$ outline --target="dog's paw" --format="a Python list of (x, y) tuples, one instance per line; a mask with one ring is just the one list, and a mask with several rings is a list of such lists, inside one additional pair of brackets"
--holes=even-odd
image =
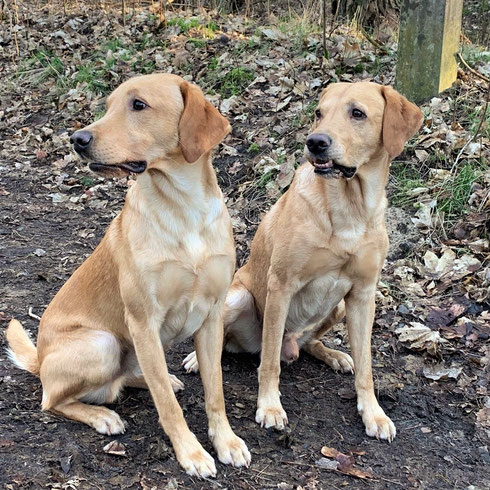
[(328, 354), (325, 355), (325, 363), (329, 365), (334, 371), (340, 371), (344, 373), (354, 373), (354, 362), (350, 355), (342, 352), (334, 350), (330, 350)]
[(205, 451), (195, 437), (193, 441), (188, 441), (183, 445), (186, 447), (179, 449), (175, 448), (177, 459), (188, 475), (202, 478), (215, 477), (217, 472), (214, 460), (210, 454)]
[(244, 441), (231, 431), (230, 430), (229, 434), (212, 437), (212, 441), (220, 462), (224, 464), (230, 464), (235, 467), (249, 467), (251, 460), (251, 455)]
[(184, 389), (184, 383), (178, 379), (175, 375), (169, 374), (170, 382), (172, 386), (172, 388), (175, 394), (176, 393)]
[(392, 442), (396, 435), (396, 427), (389, 417), (387, 417), (382, 408), (378, 404), (376, 407), (360, 410), (361, 416), (366, 429), (366, 434), (371, 437), (375, 437), (378, 439), (387, 440), (388, 442)]
[(199, 371), (199, 367), (196, 352), (194, 351), (187, 355), (186, 358), (182, 361), (182, 365), (187, 373), (196, 373)]
[(96, 431), (102, 434), (111, 435), (121, 434), (125, 432), (126, 428), (126, 424), (120, 417), (117, 413), (104, 407), (97, 407), (97, 414), (92, 417), (90, 424), (94, 427)]
[(268, 428), (273, 427), (279, 430), (283, 430), (288, 423), (288, 419), (286, 413), (280, 404), (279, 406), (273, 406), (259, 407), (256, 412), (256, 422), (263, 427)]

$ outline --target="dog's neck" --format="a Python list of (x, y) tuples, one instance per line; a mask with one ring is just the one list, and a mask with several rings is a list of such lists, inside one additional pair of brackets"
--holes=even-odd
[[(386, 188), (388, 177), (390, 159), (386, 153), (375, 157), (369, 162), (360, 167), (352, 179), (338, 178), (324, 178), (314, 173), (314, 168), (308, 163), (303, 177), (299, 180), (300, 192), (309, 203), (316, 208), (319, 216), (323, 216), (328, 221), (338, 230), (356, 227), (358, 222), (364, 223), (368, 228), (376, 228), (383, 224), (386, 207)], [(320, 200), (312, 199), (314, 195), (321, 196)], [(315, 186), (318, 190), (312, 193), (311, 186)]]
[(193, 227), (202, 221), (203, 215), (206, 216), (210, 211), (209, 207), (217, 207), (216, 199), (221, 202), (221, 192), (218, 186), (216, 175), (211, 163), (211, 156), (209, 152), (201, 156), (199, 160), (191, 164), (184, 161), (180, 155), (175, 158), (163, 159), (152, 163), (146, 171), (138, 177), (135, 183), (128, 193), (127, 204), (143, 214), (154, 213), (160, 216), (166, 215), (182, 222), (183, 227)]

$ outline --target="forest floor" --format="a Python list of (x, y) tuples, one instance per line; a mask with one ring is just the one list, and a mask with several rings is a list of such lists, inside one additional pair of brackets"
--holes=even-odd
[[(490, 272), (488, 230), (490, 175), (490, 113), (484, 104), (489, 84), (463, 68), (453, 89), (423, 105), (425, 125), (393, 164), (388, 188), (390, 207), (387, 217), (391, 246), (378, 289), (376, 317), (373, 334), (373, 363), (377, 397), (397, 427), (397, 438), (390, 444), (368, 438), (356, 410), (353, 376), (338, 374), (306, 354), (281, 371), (281, 390), (291, 426), (284, 432), (262, 429), (254, 422), (259, 357), (227, 354), (223, 356), (224, 389), (230, 423), (249, 446), (253, 460), (250, 469), (235, 469), (219, 464), (216, 480), (198, 480), (183, 473), (161, 428), (149, 392), (128, 389), (113, 407), (129, 424), (125, 435), (106, 437), (83, 425), (40, 411), (42, 390), (37, 378), (12, 366), (5, 355), (3, 333), (0, 342), (0, 484), (2, 488), (131, 489), (175, 488), (292, 489), (355, 488), (490, 489)], [(222, 16), (206, 13), (168, 13), (167, 26), (159, 28), (157, 15), (146, 10), (132, 13), (123, 28), (117, 16), (94, 9), (68, 11), (28, 8), (21, 2), (18, 17), (0, 22), (0, 203), (0, 321), (3, 328), (12, 317), (20, 319), (35, 338), (38, 322), (28, 314), (40, 315), (66, 279), (93, 250), (123, 203), (128, 180), (103, 180), (91, 174), (70, 150), (69, 134), (103, 114), (105, 95), (122, 81), (137, 73), (172, 71), (200, 85), (210, 99), (232, 123), (232, 133), (216, 151), (214, 163), (233, 220), (239, 264), (246, 259), (250, 243), (261, 217), (289, 184), (299, 160), (320, 90), (330, 82), (368, 79), (385, 84), (394, 83), (394, 29), (387, 22), (376, 35), (377, 48), (357, 31), (341, 24), (332, 27), (327, 40), (328, 59), (322, 57), (321, 30), (303, 18), (249, 20), (241, 16)], [(168, 352), (169, 369), (186, 383), (178, 398), (190, 427), (210, 452), (200, 376), (183, 374), (179, 363), (193, 347), (189, 340)], [(466, 41), (461, 49), (466, 60), (484, 76), (490, 76), (490, 53)], [(324, 342), (349, 349), (344, 327), (339, 324)], [(321, 455), (324, 445), (349, 455), (340, 465)], [(103, 450), (111, 440), (118, 440), (122, 456)]]

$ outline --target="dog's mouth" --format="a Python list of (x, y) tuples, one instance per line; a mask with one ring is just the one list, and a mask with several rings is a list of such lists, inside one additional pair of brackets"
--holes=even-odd
[(309, 161), (315, 168), (314, 172), (319, 175), (325, 178), (344, 178), (349, 179), (353, 177), (357, 171), (357, 167), (349, 167), (341, 165), (335, 162), (335, 160), (328, 160), (328, 161), (317, 159), (309, 159)]
[(93, 162), (89, 164), (89, 169), (98, 174), (105, 175), (111, 175), (132, 174), (130, 173), (139, 174), (143, 173), (146, 170), (147, 164), (145, 161), (128, 161), (117, 164), (106, 164), (98, 162)]

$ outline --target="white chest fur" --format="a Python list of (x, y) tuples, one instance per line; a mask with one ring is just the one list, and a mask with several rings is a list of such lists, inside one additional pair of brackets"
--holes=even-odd
[[(232, 279), (235, 260), (230, 218), (219, 189), (207, 194), (198, 186), (186, 185), (186, 179), (174, 179), (175, 185), (154, 189), (154, 183), (143, 180), (142, 185), (134, 188), (128, 198), (128, 206), (133, 212), (124, 214), (126, 229), (130, 230), (126, 239), (134, 259), (131, 267), (138, 270), (136, 275), (146, 296), (148, 316), (154, 319), (153, 326), (159, 329), (163, 345), (168, 346), (173, 342), (183, 340), (198, 330), (214, 308), (223, 301)], [(189, 180), (199, 181), (196, 176), (187, 176)]]

